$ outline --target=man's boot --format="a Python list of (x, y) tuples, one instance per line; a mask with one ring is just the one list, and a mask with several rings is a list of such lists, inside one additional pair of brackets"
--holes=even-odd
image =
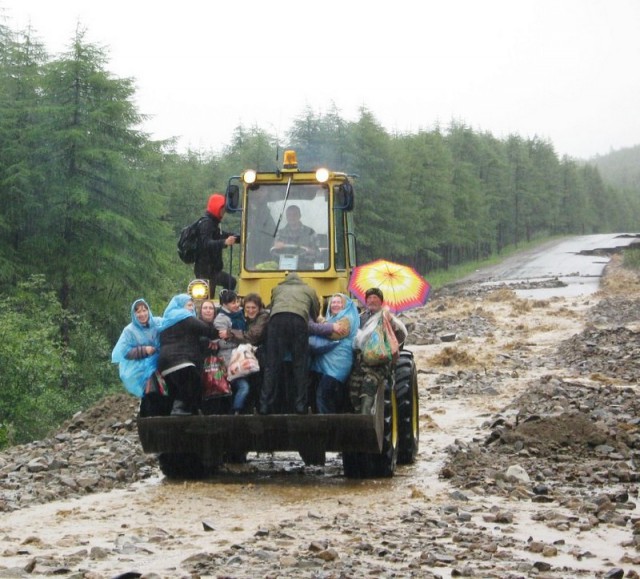
[(185, 402), (180, 400), (175, 400), (172, 405), (171, 416), (190, 416), (191, 414)]
[(367, 375), (363, 383), (360, 397), (361, 401), (361, 414), (370, 415), (373, 409), (375, 401), (375, 397), (377, 392), (377, 384), (375, 380), (371, 378), (371, 376)]
[(372, 412), (375, 400), (375, 396), (372, 396), (368, 394), (363, 394), (360, 399), (361, 401), (360, 414), (368, 415), (372, 414)]

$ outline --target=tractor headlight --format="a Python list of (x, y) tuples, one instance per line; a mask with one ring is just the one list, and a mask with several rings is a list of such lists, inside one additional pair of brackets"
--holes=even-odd
[(248, 170), (244, 172), (243, 177), (243, 181), (247, 184), (253, 184), (256, 180), (257, 174), (255, 170)]
[(317, 181), (321, 183), (325, 183), (329, 178), (329, 173), (328, 169), (324, 168), (318, 168), (316, 172), (316, 177)]
[(187, 292), (193, 300), (203, 300), (209, 298), (209, 285), (207, 281), (202, 279), (197, 279), (190, 282)]

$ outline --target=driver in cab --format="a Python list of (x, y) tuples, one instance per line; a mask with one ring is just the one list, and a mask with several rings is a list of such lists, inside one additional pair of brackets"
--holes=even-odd
[(309, 259), (313, 257), (317, 251), (317, 245), (316, 234), (313, 228), (305, 225), (301, 222), (301, 212), (299, 206), (295, 205), (290, 205), (286, 210), (286, 217), (287, 223), (278, 233), (273, 248), (278, 253), (287, 253), (290, 248), (292, 253), (301, 254), (304, 258)]

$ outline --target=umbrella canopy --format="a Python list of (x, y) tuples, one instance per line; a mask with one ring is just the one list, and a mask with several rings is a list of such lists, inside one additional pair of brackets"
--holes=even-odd
[(368, 289), (374, 287), (380, 289), (384, 295), (384, 304), (393, 314), (424, 305), (428, 298), (430, 290), (430, 284), (411, 267), (380, 259), (354, 268), (349, 283), (349, 290), (364, 304), (366, 300), (365, 294)]

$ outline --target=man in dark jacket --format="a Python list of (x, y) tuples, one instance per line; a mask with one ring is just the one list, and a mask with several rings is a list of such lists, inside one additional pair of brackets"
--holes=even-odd
[(287, 223), (277, 234), (276, 240), (274, 244), (274, 249), (279, 250), (283, 250), (288, 246), (295, 246), (297, 250), (301, 252), (299, 256), (299, 265), (296, 269), (303, 269), (312, 268), (315, 257), (317, 254), (318, 246), (317, 237), (314, 229), (302, 223), (301, 218), (301, 211), (298, 205), (289, 205), (286, 210), (286, 215)]
[(202, 388), (200, 372), (202, 354), (200, 342), (200, 337), (205, 337), (211, 340), (218, 338), (218, 332), (214, 326), (196, 318), (192, 298), (187, 294), (179, 294), (171, 299), (163, 315), (159, 334), (160, 352), (158, 363), (158, 370), (165, 379), (169, 388), (169, 395), (172, 402), (171, 416), (182, 416), (197, 413), (200, 408), (202, 397)]
[(236, 279), (228, 273), (223, 271), (223, 264), (222, 251), (225, 247), (235, 245), (236, 237), (232, 234), (222, 231), (220, 227), (220, 223), (225, 213), (225, 196), (215, 193), (209, 197), (205, 215), (198, 225), (198, 246), (194, 269), (196, 278), (209, 280), (210, 295), (214, 297), (216, 285), (220, 285), (224, 288), (234, 290), (236, 286)]
[(269, 323), (267, 327), (267, 338), (266, 343), (267, 357), (263, 386), (260, 398), (259, 411), (262, 415), (274, 412), (276, 403), (280, 401), (283, 376), (282, 368), (285, 357), (291, 356), (292, 380), (286, 396), (286, 412), (294, 411), (299, 414), (307, 413), (308, 406), (307, 398), (308, 380), (308, 321), (316, 321), (320, 308), (318, 296), (314, 290), (300, 279), (297, 273), (291, 271), (281, 283), (272, 290)]

